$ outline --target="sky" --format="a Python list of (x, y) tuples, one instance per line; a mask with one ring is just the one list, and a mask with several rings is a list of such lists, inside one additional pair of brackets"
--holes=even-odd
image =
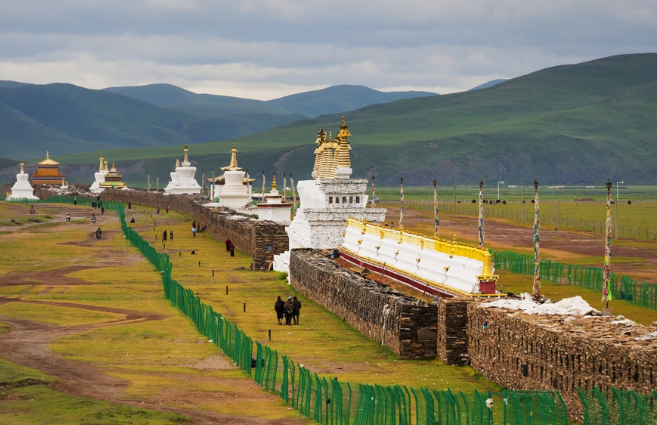
[(265, 100), (341, 84), (362, 85), (382, 91), (420, 90), (444, 94), (466, 90), (496, 78), (511, 78), (553, 66), (577, 63), (617, 54), (657, 52), (657, 0), (401, 0), (227, 0), (0, 0), (0, 79), (39, 84), (62, 82), (93, 89), (161, 83), (169, 83), (196, 92)]

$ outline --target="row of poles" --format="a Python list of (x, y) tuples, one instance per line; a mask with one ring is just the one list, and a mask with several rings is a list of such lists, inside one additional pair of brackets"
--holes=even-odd
[[(602, 293), (602, 302), (605, 303), (605, 312), (609, 313), (609, 302), (612, 298), (609, 288), (612, 227), (611, 212), (611, 190), (612, 184), (609, 178), (606, 184), (607, 189), (605, 247), (603, 282)], [(533, 298), (537, 300), (542, 298), (540, 279), (540, 227), (538, 183), (536, 178), (533, 184), (534, 190), (534, 201), (535, 213), (533, 229), (534, 266), (533, 287)], [(483, 194), (483, 179), (479, 182), (478, 211), (478, 225), (479, 247), (484, 250), (484, 217)], [(435, 178), (432, 183), (433, 187), (434, 219), (434, 238), (439, 239), (439, 222), (436, 182)], [(403, 231), (404, 205), (403, 176), (400, 180), (400, 209), (399, 228)], [(372, 205), (374, 208), (376, 199), (375, 192), (375, 176), (372, 176)]]

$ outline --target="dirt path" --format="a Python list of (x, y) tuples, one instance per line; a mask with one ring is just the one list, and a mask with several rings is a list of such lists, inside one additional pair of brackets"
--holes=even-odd
[[(127, 255), (122, 249), (107, 248), (103, 252), (102, 258), (83, 266), (64, 265), (59, 269), (27, 272), (13, 272), (0, 275), (0, 288), (23, 285), (27, 286), (22, 295), (0, 296), (0, 305), (17, 302), (48, 306), (66, 307), (122, 315), (123, 317), (95, 323), (76, 326), (62, 326), (4, 316), (0, 316), (0, 321), (10, 326), (10, 331), (0, 335), (0, 357), (16, 363), (36, 369), (57, 378), (54, 388), (69, 394), (125, 404), (141, 408), (180, 413), (191, 418), (198, 424), (281, 424), (308, 424), (307, 420), (295, 417), (275, 420), (243, 416), (238, 412), (227, 414), (210, 410), (207, 406), (224, 404), (228, 402), (247, 403), (270, 402), (279, 400), (275, 395), (265, 392), (248, 378), (228, 378), (204, 374), (185, 374), (185, 382), (203, 386), (209, 384), (217, 388), (253, 386), (252, 391), (235, 393), (226, 390), (190, 392), (186, 386), (179, 387), (172, 385), (160, 392), (141, 399), (125, 398), (130, 382), (110, 375), (111, 367), (68, 359), (52, 351), (48, 346), (58, 339), (82, 333), (93, 329), (162, 320), (169, 316), (146, 311), (107, 307), (74, 302), (34, 299), (40, 295), (45, 295), (55, 288), (66, 291), (65, 287), (87, 285), (94, 283), (66, 275), (82, 270), (116, 266), (125, 267), (137, 262), (145, 262), (141, 255), (132, 253)], [(217, 354), (185, 366), (203, 371), (236, 370), (236, 366), (217, 350)], [(107, 214), (99, 218), (99, 224), (108, 224), (108, 231), (103, 231), (103, 239), (111, 237), (117, 230), (109, 231), (110, 223), (117, 220), (115, 215)], [(48, 205), (49, 215), (57, 217), (51, 221), (63, 220), (67, 208)], [(47, 232), (66, 232), (70, 226), (88, 227), (88, 223), (80, 224), (69, 223), (61, 226), (48, 228)], [(59, 243), (82, 246), (93, 246), (95, 242), (91, 233), (86, 240)], [(180, 374), (161, 372), (147, 372), (159, 378), (170, 377), (175, 382), (181, 379)], [(19, 231), (27, 226), (11, 227), (11, 233)], [(44, 286), (44, 290), (39, 293), (32, 291), (37, 286)]]

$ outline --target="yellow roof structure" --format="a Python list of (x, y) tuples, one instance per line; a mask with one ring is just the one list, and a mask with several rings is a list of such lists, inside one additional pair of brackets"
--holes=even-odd
[(49, 153), (47, 150), (47, 154), (46, 159), (38, 163), (40, 165), (59, 165), (59, 163), (51, 159), (50, 160)]

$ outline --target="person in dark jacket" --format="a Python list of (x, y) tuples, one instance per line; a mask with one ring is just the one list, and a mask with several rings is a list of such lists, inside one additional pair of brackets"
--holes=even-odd
[(285, 324), (287, 325), (291, 325), (292, 317), (293, 317), (294, 305), (292, 298), (293, 297), (288, 297), (287, 301), (285, 302), (284, 307)]
[(162, 241), (165, 242), (167, 241), (167, 231), (165, 230), (164, 229), (162, 237)]
[(171, 229), (169, 237), (170, 241), (173, 241), (174, 235), (172, 230)]
[(299, 325), (299, 317), (300, 313), (301, 303), (297, 298), (295, 295), (293, 298), (293, 321), (295, 325)]
[(225, 240), (226, 252), (230, 252), (230, 247), (232, 243), (230, 239), (228, 238)]
[(276, 312), (277, 316), (278, 324), (282, 326), (281, 320), (283, 319), (284, 315), (284, 304), (286, 304), (282, 301), (280, 296), (278, 296), (277, 300), (275, 303), (274, 308)]

